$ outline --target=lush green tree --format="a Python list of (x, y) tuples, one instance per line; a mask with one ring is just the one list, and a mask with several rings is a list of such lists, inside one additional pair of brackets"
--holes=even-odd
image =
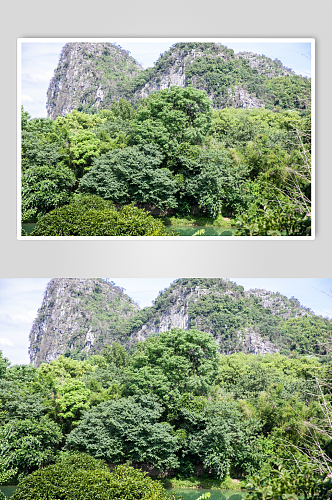
[[(119, 101), (113, 101), (110, 107), (110, 109), (113, 115), (114, 116), (123, 120), (130, 121), (133, 117), (135, 113), (133, 106), (126, 99), (120, 98)], [(100, 114), (107, 112), (107, 110), (103, 110)]]
[(177, 439), (173, 434), (171, 426), (165, 422), (159, 423), (163, 407), (157, 403), (155, 396), (144, 395), (136, 398), (132, 397), (122, 398), (117, 401), (107, 401), (86, 412), (80, 424), (68, 437), (66, 446), (72, 449), (87, 453), (97, 458), (103, 459), (113, 463), (118, 463), (126, 461), (147, 462), (159, 468), (176, 467), (178, 463), (175, 454), (178, 448)]
[(146, 145), (142, 147), (134, 146), (112, 151), (102, 156), (95, 161), (91, 170), (81, 179), (79, 187), (83, 192), (97, 195), (107, 200), (123, 204), (135, 202), (152, 204), (160, 208), (177, 206), (174, 195), (176, 188), (176, 182), (169, 170), (165, 168), (160, 168), (163, 158), (156, 146), (152, 145)]
[(40, 394), (29, 390), (29, 385), (19, 380), (6, 380), (2, 379), (0, 382), (0, 419), (1, 423), (7, 423), (14, 419), (37, 419), (45, 414), (46, 409), (43, 403), (43, 396)]
[(203, 397), (199, 397), (184, 393), (173, 406), (168, 415), (169, 420), (175, 428), (181, 446), (180, 457), (182, 465), (189, 461), (192, 465), (202, 463), (207, 471), (212, 470), (214, 475), (223, 479), (232, 469), (232, 473), (242, 474), (254, 471), (259, 468), (261, 456), (253, 456), (252, 449), (260, 432), (260, 424), (257, 418), (245, 416), (235, 401), (230, 398), (224, 398), (219, 401), (209, 401)]
[(22, 174), (22, 206), (23, 218), (26, 212), (34, 212), (35, 217), (40, 216), (56, 208), (58, 208), (69, 203), (76, 180), (74, 175), (67, 167), (59, 166), (55, 167), (51, 166), (35, 166), (28, 169)]
[(307, 500), (315, 500), (313, 499), (327, 500), (331, 498), (332, 490), (332, 479), (326, 475), (318, 475), (313, 472), (310, 466), (307, 465), (300, 468), (291, 468), (290, 470), (282, 467), (274, 471), (272, 476), (260, 475), (254, 476), (247, 485), (248, 492), (246, 496), (246, 500), (273, 500), (277, 498), (286, 498), (290, 500), (297, 500), (300, 498)]
[(2, 351), (0, 351), (0, 378), (3, 378), (6, 374), (8, 368), (10, 364), (9, 360), (5, 357), (3, 355)]
[(118, 342), (113, 342), (111, 346), (105, 346), (103, 351), (103, 355), (107, 362), (108, 363), (113, 363), (118, 368), (122, 369), (129, 365), (129, 355), (125, 348)]
[(40, 467), (47, 465), (55, 461), (56, 452), (62, 439), (62, 433), (57, 425), (46, 417), (43, 417), (38, 420), (12, 420), (0, 428), (0, 461), (6, 470), (17, 469), (19, 475), (25, 475)]
[(168, 500), (169, 496), (161, 484), (153, 480), (140, 471), (126, 465), (117, 466), (111, 473), (105, 463), (83, 454), (79, 454), (63, 458), (55, 464), (35, 472), (22, 480), (12, 498), (14, 500), (47, 500), (51, 498), (71, 500), (103, 500), (107, 498), (123, 500)]
[(132, 358), (128, 371), (128, 392), (133, 393), (155, 393), (161, 401), (168, 402), (176, 399), (182, 394), (187, 392), (197, 395), (209, 394), (217, 372), (217, 347), (211, 334), (192, 329), (186, 331), (178, 328), (174, 328), (169, 331), (163, 332), (157, 335), (148, 337), (144, 343), (139, 344)]
[(45, 215), (38, 221), (34, 230), (31, 234), (33, 236), (165, 236), (170, 235), (161, 221), (155, 219), (145, 211), (132, 205), (128, 205), (121, 208), (117, 211), (113, 203), (96, 196), (89, 196), (78, 198), (69, 205), (54, 210)]
[(81, 130), (87, 130), (91, 129), (97, 125), (104, 123), (106, 121), (106, 117), (103, 115), (101, 116), (91, 115), (75, 110), (72, 111), (72, 112), (64, 116), (58, 116), (54, 121), (56, 134), (60, 135), (69, 131), (74, 132)]
[(55, 126), (53, 121), (49, 118), (36, 118), (23, 122), (24, 126), (22, 130), (21, 141), (21, 166), (23, 171), (34, 166), (42, 166), (46, 165), (55, 167), (63, 162), (64, 157), (59, 140), (55, 133)]
[(88, 361), (82, 361), (82, 362), (60, 355), (57, 359), (53, 360), (49, 363), (42, 363), (37, 370), (37, 376), (39, 380), (46, 379), (50, 377), (54, 379), (58, 379), (59, 381), (70, 380), (75, 379), (84, 375), (89, 372), (94, 370), (92, 364)]
[(289, 204), (280, 207), (276, 208), (265, 206), (261, 209), (256, 209), (250, 210), (246, 213), (237, 216), (236, 224), (237, 228), (236, 235), (243, 236), (311, 236), (311, 216), (304, 212), (298, 212), (297, 208)]
[(165, 155), (170, 155), (181, 143), (196, 144), (202, 144), (211, 124), (211, 103), (205, 92), (189, 86), (185, 88), (175, 86), (171, 86), (170, 88), (151, 94), (146, 98), (141, 100), (132, 122), (134, 130), (133, 141), (139, 144), (156, 144)]
[[(231, 213), (240, 210), (243, 206), (247, 207), (246, 194), (243, 188), (245, 180), (248, 176), (248, 168), (241, 164), (235, 163), (227, 151), (220, 151), (202, 151), (189, 170), (188, 172), (182, 168), (180, 172), (186, 178), (185, 183), (185, 193), (193, 198), (199, 205), (202, 210), (208, 213), (209, 216), (215, 217), (220, 213), (222, 209), (227, 213)], [(189, 175), (193, 167), (197, 174), (195, 175)]]
[(54, 409), (55, 418), (64, 433), (70, 432), (79, 422), (83, 412), (90, 408), (89, 396), (90, 398), (90, 391), (81, 380), (70, 380), (59, 382), (54, 384), (54, 398), (51, 402)]
[(98, 138), (96, 136), (91, 130), (79, 130), (78, 131), (69, 135), (67, 140), (68, 148), (68, 156), (70, 160), (70, 166), (75, 173), (75, 178), (80, 178), (91, 169), (93, 160), (99, 156), (102, 150), (107, 150), (107, 142), (104, 142)]

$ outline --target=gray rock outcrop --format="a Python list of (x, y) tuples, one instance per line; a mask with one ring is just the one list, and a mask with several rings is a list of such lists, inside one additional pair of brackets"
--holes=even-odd
[(139, 308), (127, 295), (123, 293), (122, 289), (100, 279), (57, 278), (51, 280), (47, 285), (42, 304), (38, 312), (30, 333), (30, 362), (37, 366), (42, 362), (49, 362), (66, 353), (100, 353), (105, 345), (109, 344), (118, 339), (114, 330), (116, 323), (126, 320), (135, 315)]
[(65, 44), (61, 53), (58, 65), (50, 82), (47, 94), (47, 115), (53, 119), (59, 116), (64, 116), (75, 109), (90, 107), (100, 108), (110, 104), (114, 100), (118, 100), (122, 95), (122, 85), (126, 79), (134, 77), (143, 69), (128, 52), (111, 43), (100, 43), (77, 42)]

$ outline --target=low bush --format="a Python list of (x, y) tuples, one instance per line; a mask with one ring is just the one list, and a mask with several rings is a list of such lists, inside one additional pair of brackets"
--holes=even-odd
[(236, 224), (237, 228), (234, 236), (279, 236), (283, 235), (292, 236), (310, 236), (311, 232), (311, 217), (306, 215), (305, 213), (299, 213), (291, 205), (287, 205), (282, 208), (275, 209), (265, 206), (261, 209), (238, 216)]
[(112, 202), (104, 200), (96, 195), (79, 198), (70, 204), (58, 209), (52, 211), (45, 215), (38, 221), (34, 230), (31, 234), (33, 236), (168, 236), (169, 234), (161, 221), (155, 219), (145, 211), (132, 205), (126, 205), (117, 210), (115, 206)]
[(66, 456), (53, 465), (37, 471), (23, 479), (13, 496), (11, 500), (121, 500), (166, 500), (170, 498), (161, 484), (146, 476), (146, 474), (125, 464), (117, 466), (111, 473), (104, 462), (83, 454), (76, 455)]
[(247, 486), (248, 492), (246, 496), (246, 500), (271, 500), (280, 499), (297, 500), (301, 499), (308, 500), (327, 500), (332, 498), (332, 479), (327, 477), (327, 475), (321, 476), (314, 473), (309, 466), (305, 466), (302, 470), (298, 469), (293, 469), (287, 470), (283, 468), (273, 472), (271, 476), (254, 476)]

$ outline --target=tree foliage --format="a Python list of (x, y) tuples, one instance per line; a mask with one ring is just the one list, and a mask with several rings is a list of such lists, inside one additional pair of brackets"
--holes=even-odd
[(57, 166), (59, 167), (47, 166), (36, 166), (28, 169), (22, 174), (22, 207), (23, 213), (33, 210), (36, 216), (41, 216), (54, 209), (60, 207), (69, 203), (72, 196), (72, 190), (76, 183), (75, 175), (67, 167)]
[(157, 236), (155, 235), (167, 236), (168, 234), (165, 227), (161, 221), (155, 219), (145, 211), (132, 205), (127, 205), (117, 210), (112, 202), (107, 201), (95, 195), (75, 199), (71, 204), (52, 211), (40, 218), (32, 234), (36, 236)]
[(128, 386), (129, 392), (136, 394), (152, 392), (158, 396), (161, 401), (167, 402), (176, 399), (182, 394), (187, 392), (197, 395), (208, 394), (216, 374), (217, 360), (217, 355), (215, 342), (210, 334), (201, 332), (195, 329), (191, 329), (187, 331), (174, 327), (171, 331), (164, 332), (156, 336), (149, 337), (142, 345), (138, 345), (128, 372), (129, 379)]
[(8, 470), (12, 469), (16, 469), (19, 475), (25, 476), (40, 467), (45, 466), (55, 461), (55, 453), (62, 439), (62, 434), (58, 426), (46, 417), (41, 417), (39, 421), (26, 419), (24, 420), (12, 420), (0, 428), (0, 460), (4, 468)]
[(179, 464), (175, 454), (178, 449), (177, 437), (173, 434), (171, 426), (164, 422), (159, 422), (162, 412), (162, 408), (157, 402), (155, 397), (147, 395), (147, 396), (122, 398), (117, 401), (104, 402), (85, 413), (81, 423), (68, 437), (67, 446), (72, 449), (87, 453), (97, 458), (103, 459), (112, 463), (120, 463), (125, 461), (144, 462), (152, 464), (158, 468), (175, 467)]
[(147, 145), (140, 148), (135, 146), (109, 152), (96, 160), (91, 171), (81, 179), (79, 187), (83, 192), (97, 195), (107, 200), (111, 200), (116, 203), (127, 204), (132, 202), (152, 204), (159, 208), (176, 206), (176, 201), (174, 195), (176, 188), (176, 182), (169, 170), (161, 167), (163, 157), (154, 145)]
[(167, 500), (168, 496), (162, 486), (158, 483), (153, 481), (140, 471), (126, 465), (117, 466), (111, 473), (103, 462), (83, 454), (79, 454), (62, 458), (56, 464), (40, 470), (30, 475), (21, 482), (13, 496), (13, 500), (46, 500), (52, 498), (71, 500), (104, 500), (108, 498), (126, 500), (146, 500), (151, 497), (157, 500)]

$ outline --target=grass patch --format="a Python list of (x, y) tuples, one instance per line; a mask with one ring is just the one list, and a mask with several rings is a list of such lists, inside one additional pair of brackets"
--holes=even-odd
[(241, 491), (241, 483), (236, 480), (232, 480), (228, 475), (222, 482), (221, 480), (200, 478), (192, 476), (188, 478), (183, 479), (175, 478), (167, 478), (159, 479), (165, 488), (185, 489), (189, 488), (198, 489), (200, 488), (205, 489), (217, 489), (237, 491)]
[(235, 221), (223, 217), (219, 214), (216, 218), (211, 218), (199, 216), (195, 216), (191, 215), (183, 217), (172, 216), (168, 216), (160, 217), (160, 220), (167, 226), (205, 226), (228, 227), (234, 227), (232, 223)]

